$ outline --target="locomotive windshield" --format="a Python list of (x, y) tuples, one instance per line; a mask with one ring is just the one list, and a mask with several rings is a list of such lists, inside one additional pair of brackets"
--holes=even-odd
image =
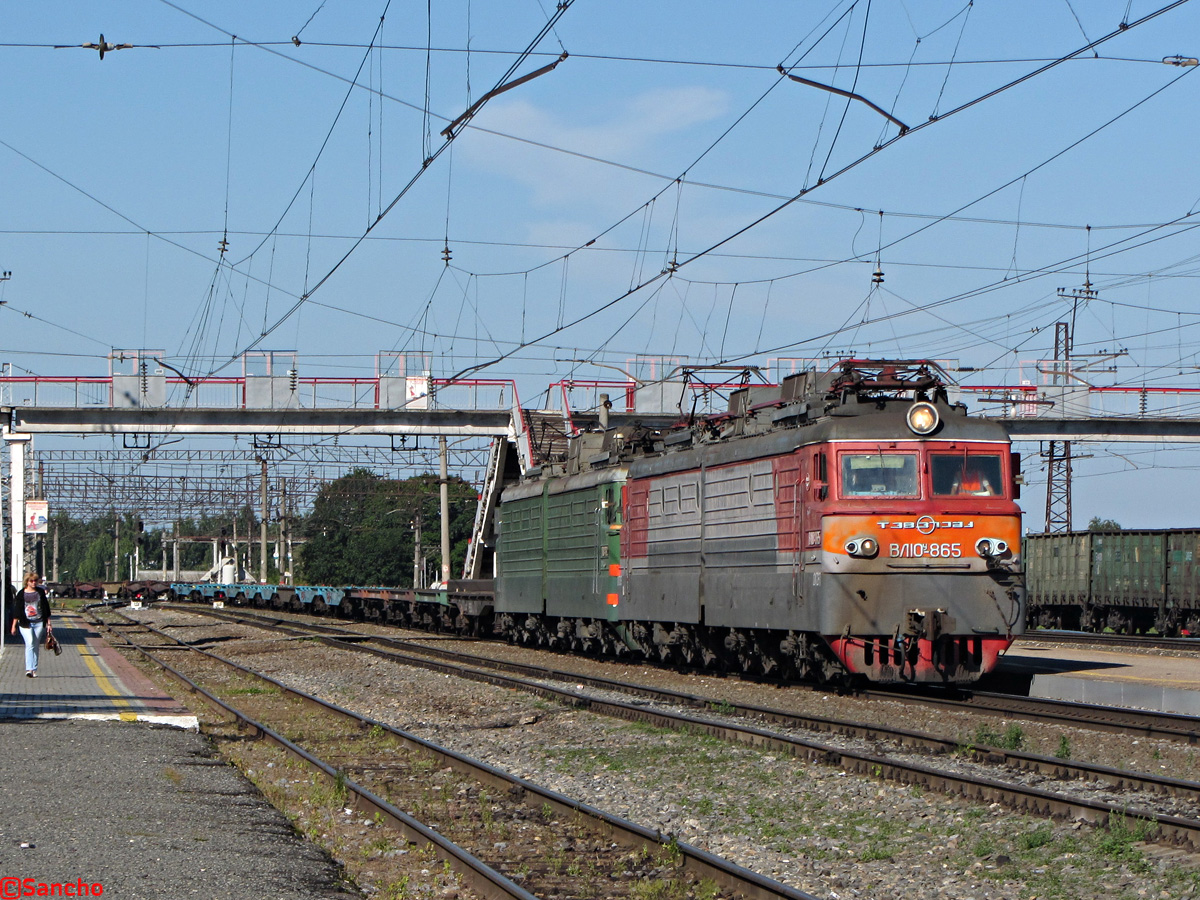
[(917, 455), (909, 453), (877, 453), (846, 453), (841, 455), (841, 496), (846, 497), (914, 497), (918, 495), (918, 478)]
[(1003, 494), (1001, 458), (999, 454), (962, 452), (953, 454), (935, 454), (930, 456), (930, 471), (934, 496), (960, 496), (964, 495), (987, 496), (999, 496)]

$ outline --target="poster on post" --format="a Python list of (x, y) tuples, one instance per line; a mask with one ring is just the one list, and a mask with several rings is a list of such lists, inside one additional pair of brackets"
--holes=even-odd
[(25, 533), (44, 534), (48, 532), (48, 500), (25, 500)]

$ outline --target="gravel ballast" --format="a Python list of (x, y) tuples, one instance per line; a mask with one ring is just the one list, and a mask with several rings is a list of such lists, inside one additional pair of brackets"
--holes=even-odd
[[(261, 639), (262, 632), (220, 625), (221, 633), (257, 634), (260, 639), (236, 650), (238, 660), (288, 683), (704, 849), (821, 897), (838, 898), (1087, 898), (1200, 897), (1193, 860), (1166, 849), (1137, 845), (1138, 822), (1116, 822), (1110, 831), (1017, 815), (999, 806), (979, 806), (968, 802), (706, 738), (615, 721), (519, 693), (301, 642)], [(690, 678), (637, 667), (623, 673), (604, 663), (610, 677), (668, 682), (679, 678), (689, 692), (778, 707), (816, 705), (824, 715), (861, 719), (880, 714), (907, 728), (943, 734), (979, 729), (978, 717), (964, 716), (961, 722), (896, 704), (873, 704), (802, 690), (782, 690), (726, 679)], [(1138, 742), (1070, 730), (1069, 742), (1108, 764), (1145, 750)], [(1065, 729), (1025, 726), (1028, 743), (1046, 742), (1052, 755)], [(1194, 750), (1154, 747), (1147, 758), (1163, 764), (1164, 752), (1194, 761)], [(218, 630), (207, 625), (176, 632), (188, 640)], [(229, 641), (216, 649), (230, 657), (236, 652)], [(497, 646), (489, 654), (525, 653)], [(569, 662), (556, 655), (553, 665), (563, 669)]]

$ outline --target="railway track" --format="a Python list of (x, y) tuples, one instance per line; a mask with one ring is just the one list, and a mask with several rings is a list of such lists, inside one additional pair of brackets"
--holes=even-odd
[(1173, 651), (1200, 654), (1200, 637), (1181, 637), (1177, 638), (1084, 632), (1064, 631), (1049, 629), (1038, 629), (1025, 632), (1019, 640), (1026, 643), (1039, 644), (1081, 645), (1107, 649), (1125, 649)]
[(895, 689), (890, 690), (872, 689), (863, 692), (862, 696), (870, 698), (901, 699), (905, 702), (937, 709), (970, 711), (1006, 718), (1019, 718), (1039, 722), (1177, 742), (1193, 745), (1200, 744), (1200, 718), (1180, 714), (1020, 696), (1016, 695), (979, 692), (953, 697)]
[[(590, 685), (603, 690), (632, 694), (675, 704), (702, 708), (729, 707), (734, 713), (816, 730), (826, 730), (815, 717), (796, 717), (794, 713), (759, 706), (732, 704), (723, 699), (698, 696), (649, 686), (504, 661), (430, 646), (428, 637), (410, 640), (363, 632), (341, 626), (281, 617), (276, 614), (214, 609), (184, 604), (161, 604), (165, 608), (274, 629), (303, 628), (306, 634), (320, 635), (352, 643), (374, 642), (401, 652), (439, 659), (456, 665), (465, 664), (537, 678)], [(872, 688), (861, 692), (863, 698), (895, 700), (937, 709), (962, 710), (1005, 718), (1018, 717), (1052, 724), (1073, 726), (1191, 744), (1200, 744), (1200, 721), (1192, 716), (981, 692), (946, 695), (929, 691)], [(813, 724), (799, 724), (798, 718)]]
[[(301, 637), (316, 636), (326, 644), (452, 675), (526, 691), (598, 713), (667, 728), (684, 729), (836, 766), (859, 775), (896, 781), (1042, 815), (1102, 824), (1127, 815), (1154, 823), (1157, 840), (1169, 844), (1183, 844), (1200, 853), (1200, 822), (1192, 817), (1200, 802), (1200, 783), (992, 747), (968, 746), (944, 738), (885, 726), (804, 715), (762, 707), (739, 705), (669, 690), (488, 659), (334, 626), (221, 610), (172, 607), (179, 610)], [(727, 721), (736, 715), (791, 730), (823, 733), (858, 742), (858, 747), (812, 740), (792, 734)], [(692, 714), (617, 700), (628, 693), (674, 707), (709, 710), (709, 714)], [(887, 742), (897, 748), (887, 754), (862, 748)], [(1050, 791), (1031, 782), (1053, 779), (1058, 789)], [(1137, 794), (1142, 808), (1131, 809), (1130, 797)], [(1014, 771), (1034, 777), (1011, 777)], [(1105, 792), (1117, 795), (1096, 799)], [(575, 688), (557, 686), (565, 681)]]
[[(368, 717), (364, 717), (126, 616), (125, 625), (96, 622), (114, 635), (114, 644), (140, 653), (221, 712), (291, 754), (327, 779), (355, 808), (399, 830), (409, 842), (429, 846), (482, 897), (532, 900), (536, 897), (575, 895), (571, 888), (582, 876), (592, 880), (592, 898), (638, 897), (637, 885), (650, 879), (667, 897), (695, 892), (706, 897), (751, 900), (816, 900), (807, 894), (696, 848), (586, 805)], [(134, 639), (134, 631), (152, 636), (153, 645)], [(421, 810), (419, 819), (404, 810)]]

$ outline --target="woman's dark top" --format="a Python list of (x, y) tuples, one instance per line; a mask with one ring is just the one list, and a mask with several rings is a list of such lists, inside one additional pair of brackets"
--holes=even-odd
[[(24, 592), (13, 591), (10, 595), (11, 613), (11, 618), (16, 620), (19, 627), (30, 628), (32, 623), (26, 613)], [(38, 599), (38, 608), (42, 622), (48, 623), (50, 618), (50, 606), (44, 589), (40, 586), (35, 588)]]

